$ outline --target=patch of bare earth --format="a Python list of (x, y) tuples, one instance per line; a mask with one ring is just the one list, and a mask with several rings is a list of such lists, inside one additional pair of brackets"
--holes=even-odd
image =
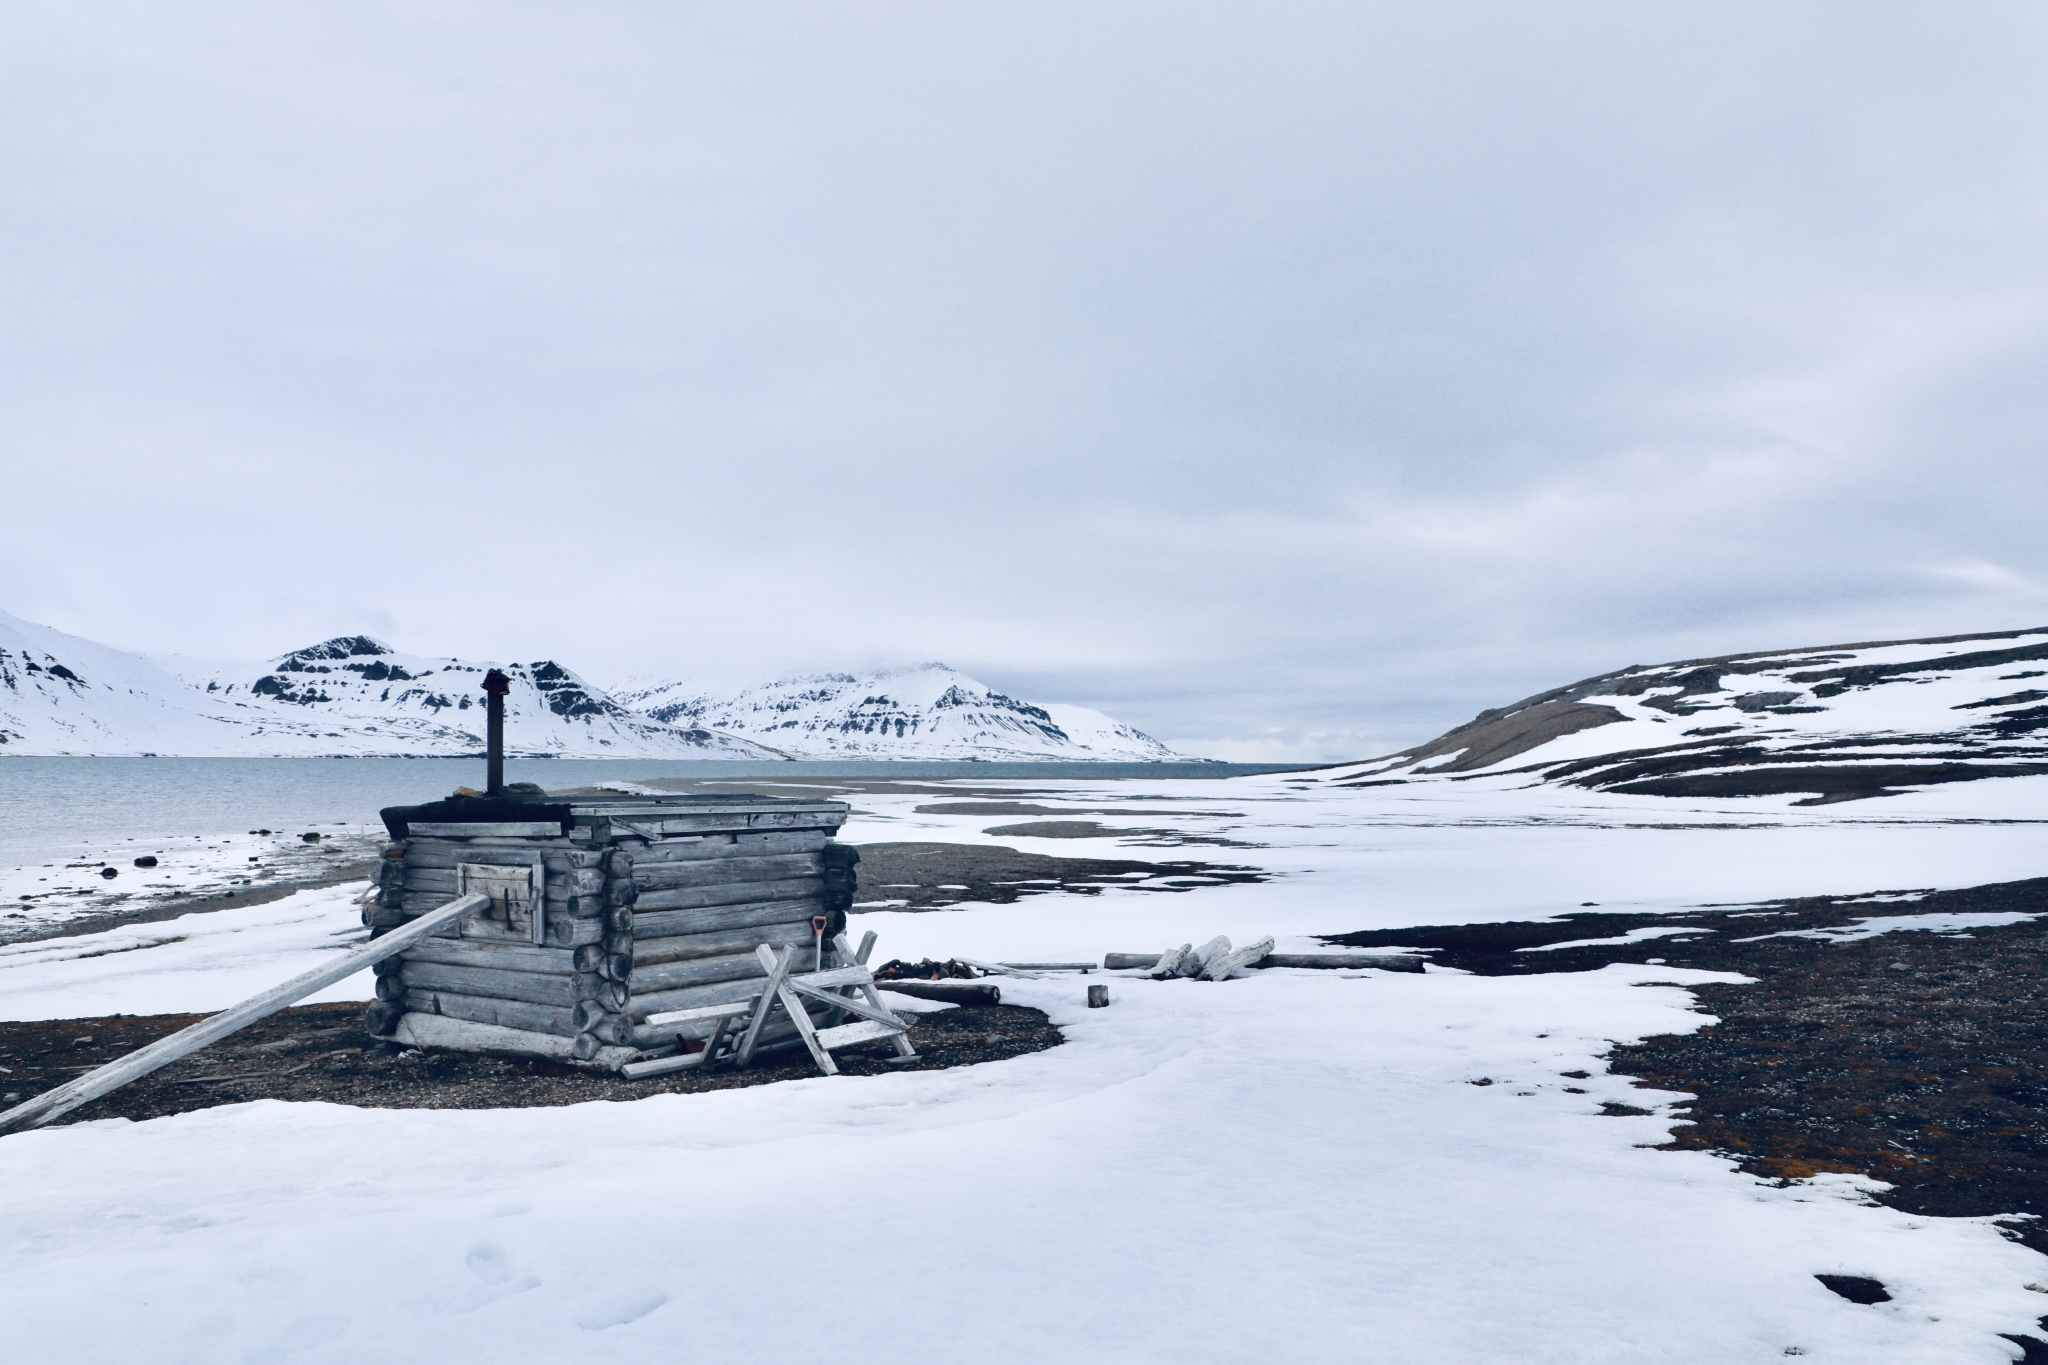
[[(362, 1028), (363, 1003), (341, 1003), (290, 1008), (71, 1113), (63, 1123), (118, 1117), (138, 1120), (257, 1099), (327, 1102), (377, 1108), (478, 1109), (544, 1107), (758, 1085), (819, 1075), (802, 1048), (774, 1053), (744, 1071), (684, 1072), (636, 1081), (547, 1060), (392, 1047), (369, 1039)], [(205, 1017), (193, 1014), (0, 1023), (0, 1092), (26, 1099)], [(1038, 1009), (1001, 1005), (916, 1013), (909, 1036), (919, 1060), (895, 1066), (891, 1049), (877, 1043), (835, 1051), (833, 1060), (846, 1075), (938, 1069), (1002, 1060), (1058, 1045), (1064, 1038)]]
[(1007, 847), (932, 843), (880, 843), (860, 845), (858, 904), (901, 910), (937, 910), (965, 902), (1010, 904), (1026, 896), (1056, 891), (1093, 896), (1110, 886), (1134, 886), (1147, 891), (1181, 891), (1203, 886), (1258, 883), (1269, 875), (1253, 868), (1191, 861), (1158, 862), (1111, 859), (1055, 857), (1026, 853)]
[[(1410, 945), (1437, 949), (1433, 961), (1486, 974), (1581, 970), (1658, 958), (1673, 966), (1741, 972), (1755, 984), (1690, 986), (1717, 1021), (1694, 1034), (1653, 1038), (1610, 1053), (1611, 1068), (1646, 1087), (1692, 1093), (1688, 1125), (1673, 1128), (1671, 1147), (1724, 1152), (1755, 1174), (1795, 1180), (1823, 1172), (1856, 1172), (1890, 1183), (1882, 1202), (1912, 1213), (1948, 1216), (2048, 1214), (2048, 918), (1951, 934), (1911, 930), (1846, 941), (1775, 936), (1790, 931), (1851, 926), (1859, 917), (2012, 911), (2048, 915), (2048, 878), (1925, 894), (1915, 899), (1812, 898), (1662, 917), (1581, 912), (1552, 922), (1440, 927), (1343, 935), (1333, 941), (1352, 946)], [(1534, 952), (1517, 950), (1662, 926), (1685, 926), (1687, 933), (1645, 941)], [(2048, 1227), (2032, 1217), (2010, 1225), (2019, 1241), (2048, 1252)]]

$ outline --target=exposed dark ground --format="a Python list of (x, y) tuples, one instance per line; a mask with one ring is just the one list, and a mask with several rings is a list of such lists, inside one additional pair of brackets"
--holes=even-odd
[[(1825, 897), (1663, 916), (1604, 914), (1593, 907), (1555, 922), (1439, 927), (1355, 933), (1330, 940), (1345, 945), (1437, 948), (1432, 961), (1484, 974), (1593, 969), (1610, 962), (1666, 961), (1669, 965), (1745, 973), (1755, 984), (1690, 986), (1719, 1021), (1692, 1035), (1661, 1037), (1613, 1050), (1610, 1067), (1648, 1087), (1692, 1093), (1691, 1125), (1674, 1128), (1671, 1147), (1724, 1152), (1752, 1173), (1790, 1179), (1826, 1172), (1863, 1172), (1893, 1185), (1880, 1200), (1908, 1212), (1945, 1216), (2048, 1213), (2048, 919), (1952, 934), (1897, 932), (1846, 942), (1758, 936), (1853, 923), (1858, 917), (2015, 911), (2048, 915), (2048, 878), (1887, 900)], [(1517, 949), (1676, 924), (1699, 932), (1635, 943), (1523, 953)], [(2029, 1219), (2012, 1224), (2019, 1241), (2048, 1253), (2048, 1225)]]
[(937, 843), (862, 844), (857, 905), (900, 899), (908, 904), (887, 907), (896, 910), (938, 910), (967, 901), (1009, 904), (1025, 896), (1056, 891), (1093, 895), (1106, 886), (1135, 885), (1143, 879), (1160, 879), (1136, 889), (1172, 892), (1219, 884), (1242, 884), (1266, 881), (1269, 875), (1253, 868), (1190, 861), (1146, 862), (1110, 859), (1049, 857), (1008, 848)]
[[(260, 1098), (327, 1102), (379, 1108), (475, 1109), (554, 1106), (758, 1085), (819, 1075), (802, 1047), (777, 1052), (745, 1071), (686, 1072), (633, 1081), (558, 1062), (412, 1049), (396, 1054), (365, 1037), (361, 1002), (291, 1008), (69, 1114), (61, 1123), (120, 1117), (138, 1120)], [(109, 1017), (0, 1024), (0, 1093), (30, 1097), (207, 1016), (196, 1014)], [(845, 1075), (947, 1068), (1003, 1059), (1056, 1046), (1064, 1038), (1039, 1010), (1002, 1005), (917, 1013), (909, 1036), (920, 1060), (891, 1066), (892, 1049), (880, 1043), (834, 1051), (834, 1061)]]

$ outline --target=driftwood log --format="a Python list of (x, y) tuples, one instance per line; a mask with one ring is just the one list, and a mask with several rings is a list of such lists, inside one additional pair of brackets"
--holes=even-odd
[(994, 1006), (1000, 1004), (1001, 992), (998, 986), (985, 982), (878, 979), (876, 985), (879, 990), (896, 992), (913, 998), (951, 1003), (963, 1006)]

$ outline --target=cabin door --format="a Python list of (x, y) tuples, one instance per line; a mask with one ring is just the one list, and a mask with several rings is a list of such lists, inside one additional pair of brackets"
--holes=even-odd
[(458, 864), (458, 895), (481, 893), (491, 898), (491, 909), (479, 918), (497, 930), (491, 937), (518, 937), (538, 946), (545, 942), (545, 880), (543, 863), (537, 858), (529, 865)]

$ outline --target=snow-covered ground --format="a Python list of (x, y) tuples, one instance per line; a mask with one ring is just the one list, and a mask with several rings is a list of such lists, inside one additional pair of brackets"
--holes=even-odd
[[(1684, 1097), (1636, 1090), (1597, 1060), (1615, 1043), (1702, 1026), (1685, 987), (1713, 974), (1628, 965), (1523, 977), (1273, 972), (1222, 985), (1112, 978), (1112, 1008), (1086, 1010), (1081, 977), (1004, 983), (1006, 1000), (1046, 1008), (1071, 1041), (1047, 1052), (984, 1066), (526, 1111), (376, 1111), (261, 1101), (146, 1122), (109, 1121), (0, 1138), (0, 1277), (13, 1341), (60, 1343), (66, 1361), (358, 1360), (374, 1355), (801, 1360), (856, 1349), (914, 1361), (1595, 1361), (2004, 1361), (2047, 1308), (2048, 1260), (2005, 1239), (1991, 1221), (1917, 1218), (1868, 1203), (1861, 1180), (1839, 1176), (1775, 1187), (1706, 1154), (1653, 1151)], [(1216, 783), (1009, 783), (1017, 799), (1111, 831), (1080, 841), (982, 833), (1034, 817), (947, 812), (931, 793), (857, 794), (848, 838), (1000, 842), (1042, 853), (1235, 862), (1279, 874), (1263, 885), (1031, 897), (1010, 906), (864, 914), (886, 956), (1091, 957), (1194, 941), (1546, 915), (1577, 908), (1660, 910), (1818, 892), (1907, 891), (2035, 875), (2048, 778), (1978, 783), (1865, 804), (1801, 810), (1778, 798), (1712, 803), (1518, 791), (1503, 783), (1336, 792), (1279, 777)], [(342, 948), (360, 930), (344, 887), (271, 904), (0, 952), (0, 1016), (212, 1009)], [(1817, 1272), (1879, 1278), (1893, 1302), (1855, 1306), (1821, 1287)], [(1162, 827), (1252, 845), (1164, 844)], [(1659, 1109), (1650, 1117), (1603, 1117), (1604, 1099)]]

